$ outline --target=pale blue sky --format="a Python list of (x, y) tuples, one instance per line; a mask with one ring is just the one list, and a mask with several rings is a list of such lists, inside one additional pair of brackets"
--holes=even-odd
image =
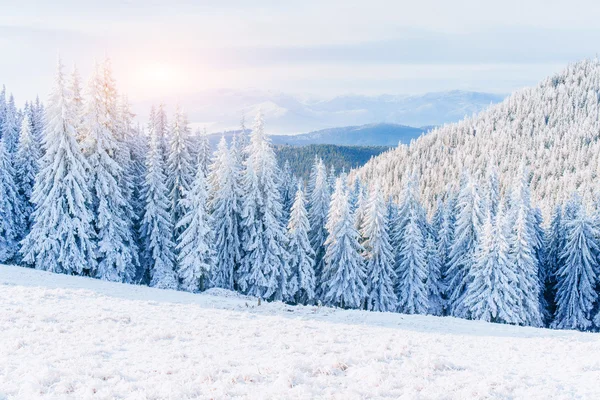
[(194, 92), (218, 88), (258, 88), (276, 91), (324, 96), (352, 93), (415, 93), (459, 89), (506, 93), (523, 86), (533, 84), (572, 61), (595, 56), (600, 46), (600, 2), (588, 0), (506, 0), (493, 2), (464, 0), (444, 1), (311, 0), (297, 1), (123, 1), (109, 0), (92, 2), (68, 0), (42, 1), (18, 0), (0, 0), (0, 81), (21, 100), (40, 94), (44, 99), (49, 89), (57, 52), (61, 54), (66, 64), (77, 63), (85, 78), (95, 57), (102, 58), (106, 52), (112, 57), (119, 88), (136, 101), (185, 95)]

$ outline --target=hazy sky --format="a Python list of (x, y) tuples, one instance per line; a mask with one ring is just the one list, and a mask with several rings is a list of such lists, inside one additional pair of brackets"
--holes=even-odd
[(94, 58), (103, 58), (105, 53), (111, 56), (120, 90), (128, 93), (133, 101), (145, 100), (218, 88), (251, 88), (323, 96), (351, 93), (415, 93), (459, 89), (507, 93), (521, 86), (533, 84), (572, 61), (595, 56), (600, 45), (600, 2), (593, 0), (521, 0), (485, 1), (457, 0), (379, 1), (375, 0), (231, 1), (123, 1), (109, 0), (89, 2), (77, 0), (31, 1), (0, 0), (0, 79), (20, 102), (39, 93), (44, 99), (49, 89), (58, 50), (66, 64), (77, 63), (84, 77), (90, 72)]

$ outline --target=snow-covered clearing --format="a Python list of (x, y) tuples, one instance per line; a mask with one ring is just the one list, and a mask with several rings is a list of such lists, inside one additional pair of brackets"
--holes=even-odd
[(0, 399), (88, 399), (126, 398), (131, 399), (243, 398), (341, 398), (468, 399), (473, 398), (530, 399), (600, 398), (600, 335), (575, 332), (516, 327), (455, 319), (310, 307), (293, 307), (280, 303), (257, 305), (256, 300), (224, 291), (213, 291), (198, 295), (54, 274), (16, 267), (0, 266)]

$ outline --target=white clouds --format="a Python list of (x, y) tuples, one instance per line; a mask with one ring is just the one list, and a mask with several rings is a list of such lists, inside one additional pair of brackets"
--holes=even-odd
[[(508, 92), (520, 85), (534, 83), (558, 65), (594, 55), (600, 42), (600, 31), (597, 27), (600, 5), (590, 0), (565, 1), (545, 0), (507, 0), (500, 2), (422, 0), (418, 1), (344, 0), (290, 2), (269, 0), (258, 2), (231, 0), (217, 3), (182, 0), (169, 1), (107, 0), (99, 4), (86, 4), (73, 0), (59, 0), (52, 3), (23, 0), (17, 6), (3, 6), (0, 18), (0, 33), (11, 29), (11, 40), (0, 40), (0, 51), (5, 61), (0, 66), (0, 79), (22, 98), (46, 90), (57, 49), (62, 52), (66, 60), (77, 62), (85, 70), (94, 55), (100, 57), (106, 52), (115, 58), (116, 73), (122, 77), (121, 86), (130, 88), (132, 98), (146, 98), (154, 89), (140, 78), (139, 71), (148, 63), (178, 64), (180, 78), (169, 87), (163, 85), (155, 90), (172, 94), (205, 88), (259, 86), (277, 90), (309, 91), (321, 94), (352, 92), (419, 92), (457, 88)], [(36, 62), (37, 75), (22, 77), (22, 63)]]

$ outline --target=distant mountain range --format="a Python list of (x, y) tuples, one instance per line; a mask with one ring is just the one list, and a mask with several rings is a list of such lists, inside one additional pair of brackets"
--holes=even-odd
[[(260, 110), (264, 113), (267, 132), (273, 134), (295, 134), (347, 126), (358, 127), (374, 123), (397, 124), (414, 127), (437, 125), (458, 121), (464, 117), (481, 111), (491, 104), (501, 101), (505, 96), (498, 94), (463, 91), (458, 90), (445, 92), (428, 93), (423, 95), (380, 95), (376, 96), (354, 95), (347, 95), (326, 99), (319, 99), (308, 96), (303, 97), (289, 94), (258, 90), (233, 90), (224, 89), (204, 92), (177, 98), (160, 99), (172, 108), (177, 103), (183, 105), (193, 127), (206, 127), (208, 132), (220, 132), (238, 129), (243, 116), (246, 120), (246, 125), (250, 127), (255, 114)], [(135, 110), (142, 121), (146, 121), (152, 101), (136, 104)]]
[[(426, 127), (418, 128), (396, 124), (383, 123), (358, 126), (351, 126), (327, 129), (296, 135), (270, 135), (272, 143), (278, 145), (304, 146), (318, 144), (322, 144), (344, 146), (397, 146), (399, 142), (404, 143), (408, 143), (413, 139), (415, 139), (433, 127)], [(223, 135), (229, 142), (234, 134), (240, 131), (229, 131), (222, 133), (217, 133), (209, 134), (209, 140), (214, 149)]]

